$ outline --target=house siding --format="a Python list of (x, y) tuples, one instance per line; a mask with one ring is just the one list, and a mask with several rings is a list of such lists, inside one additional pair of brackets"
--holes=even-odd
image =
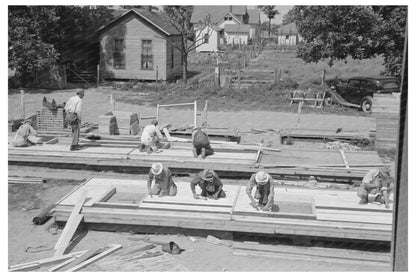
[[(159, 80), (168, 80), (167, 69), (167, 42), (158, 31), (157, 32), (147, 24), (138, 19), (138, 17), (131, 15), (105, 32), (100, 37), (100, 59), (101, 73), (104, 78), (125, 79), (156, 80), (156, 69)], [(113, 59), (112, 55), (114, 44), (113, 42), (115, 38), (125, 38), (124, 52), (125, 56), (125, 69), (117, 69), (113, 68)], [(141, 69), (142, 40), (152, 40), (153, 69), (146, 69)]]
[[(219, 40), (218, 32), (214, 30), (207, 26), (206, 25), (202, 32), (200, 32), (198, 28), (195, 32), (197, 36), (196, 38), (198, 47), (196, 49), (197, 52), (207, 52), (216, 51), (218, 50)], [(208, 43), (203, 43), (203, 40), (201, 40), (206, 33), (208, 33), (208, 29), (210, 33), (210, 35), (208, 39)]]
[(226, 42), (228, 45), (239, 44), (247, 44), (248, 38), (248, 34), (235, 33), (231, 32), (227, 32), (226, 35)]
[[(180, 36), (175, 36), (177, 37), (172, 37), (167, 44), (166, 55), (167, 80), (172, 80), (177, 79), (182, 76), (182, 69), (183, 71), (182, 62), (182, 53), (174, 46), (180, 47), (182, 37)], [(173, 51), (173, 69), (172, 66), (172, 49)], [(172, 48), (173, 45), (173, 50)]]
[(289, 35), (289, 38), (286, 38), (286, 35), (279, 35), (278, 38), (278, 45), (282, 45), (293, 46), (297, 45), (301, 40), (301, 38), (296, 34), (292, 35)]

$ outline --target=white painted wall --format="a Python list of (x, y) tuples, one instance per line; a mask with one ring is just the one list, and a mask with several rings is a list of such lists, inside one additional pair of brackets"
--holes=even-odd
[(248, 40), (248, 34), (232, 33), (226, 33), (225, 32), (226, 42), (228, 45), (237, 44), (247, 44)]
[[(197, 45), (201, 45), (195, 49), (198, 52), (206, 52), (217, 51), (218, 49), (219, 41), (218, 32), (214, 30), (211, 27), (207, 26), (203, 29), (202, 33), (199, 29), (195, 29), (196, 39), (198, 41)], [(207, 32), (209, 35), (208, 43), (204, 43), (202, 39)]]

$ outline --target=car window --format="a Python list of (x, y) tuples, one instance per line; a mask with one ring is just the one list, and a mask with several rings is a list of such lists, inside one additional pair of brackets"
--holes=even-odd
[(397, 83), (395, 82), (385, 82), (387, 83), (382, 83), (382, 89), (399, 89), (399, 87)]
[(362, 88), (369, 89), (373, 89), (373, 87), (374, 87), (372, 82), (367, 80), (362, 80)]
[(351, 79), (353, 80), (349, 80), (349, 84), (348, 82), (349, 86), (350, 86), (359, 88), (360, 86), (360, 81), (358, 80)]

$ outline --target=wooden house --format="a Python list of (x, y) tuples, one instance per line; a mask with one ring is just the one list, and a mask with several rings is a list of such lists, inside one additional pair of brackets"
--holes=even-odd
[(298, 32), (296, 25), (293, 21), (292, 23), (287, 24), (280, 27), (278, 31), (278, 45), (294, 46), (298, 44), (298, 43), (302, 41), (302, 38)]
[(230, 45), (241, 44), (248, 44), (248, 42), (250, 35), (250, 25), (246, 24), (236, 25), (238, 24), (228, 24), (224, 26), (225, 38), (225, 40), (226, 44)]
[(147, 10), (130, 9), (103, 26), (98, 30), (99, 34), (100, 48), (100, 74), (102, 78), (109, 79), (131, 79), (155, 81), (160, 80), (173, 80), (181, 76), (183, 63), (181, 53), (174, 45), (180, 45), (182, 37), (178, 31), (165, 15)]
[[(191, 23), (194, 25), (195, 36), (199, 46), (196, 51), (200, 52), (209, 51), (217, 51), (220, 45), (231, 44), (234, 38), (234, 44), (238, 44), (238, 40), (242, 43), (247, 44), (250, 38), (254, 38), (259, 27), (260, 23), (260, 14), (259, 10), (248, 10), (246, 6), (195, 6), (191, 19)], [(226, 33), (225, 26), (229, 26), (232, 25), (245, 25), (241, 30), (235, 26), (239, 31), (248, 29), (249, 30), (247, 35), (232, 33), (231, 35)], [(233, 27), (226, 27), (231, 29), (234, 30)], [(231, 38), (231, 43), (229, 42)]]

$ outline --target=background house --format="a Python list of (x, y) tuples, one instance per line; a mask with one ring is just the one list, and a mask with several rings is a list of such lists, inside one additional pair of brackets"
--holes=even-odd
[[(244, 41), (246, 45), (250, 39), (255, 37), (260, 23), (260, 11), (256, 10), (248, 10), (246, 6), (195, 6), (193, 12), (191, 19), (191, 23), (193, 24), (198, 44), (207, 44), (199, 46), (196, 50), (200, 52), (207, 51), (216, 51), (220, 45), (229, 44), (229, 38), (240, 41)], [(230, 30), (239, 30), (239, 32), (248, 28), (248, 33), (246, 38), (243, 38), (247, 35), (240, 34), (236, 37), (235, 31), (232, 35), (226, 34), (225, 27), (228, 25), (248, 25), (242, 28), (233, 29), (233, 27), (226, 27)], [(205, 23), (208, 17), (209, 19), (209, 29)]]
[(246, 24), (240, 24), (242, 25), (234, 24), (228, 24), (224, 26), (225, 38), (225, 40), (227, 45), (241, 44), (248, 44), (248, 42), (250, 35), (250, 25)]
[(103, 78), (110, 79), (127, 79), (150, 80), (172, 80), (181, 76), (182, 72), (182, 59), (181, 52), (173, 46), (181, 44), (181, 36), (174, 26), (170, 23), (169, 19), (162, 14), (145, 10), (132, 9), (125, 12), (99, 29), (100, 53), (100, 73)]
[(285, 45), (292, 46), (297, 45), (300, 41), (301, 43), (302, 39), (298, 31), (294, 22), (287, 24), (280, 27), (278, 31), (278, 45)]

